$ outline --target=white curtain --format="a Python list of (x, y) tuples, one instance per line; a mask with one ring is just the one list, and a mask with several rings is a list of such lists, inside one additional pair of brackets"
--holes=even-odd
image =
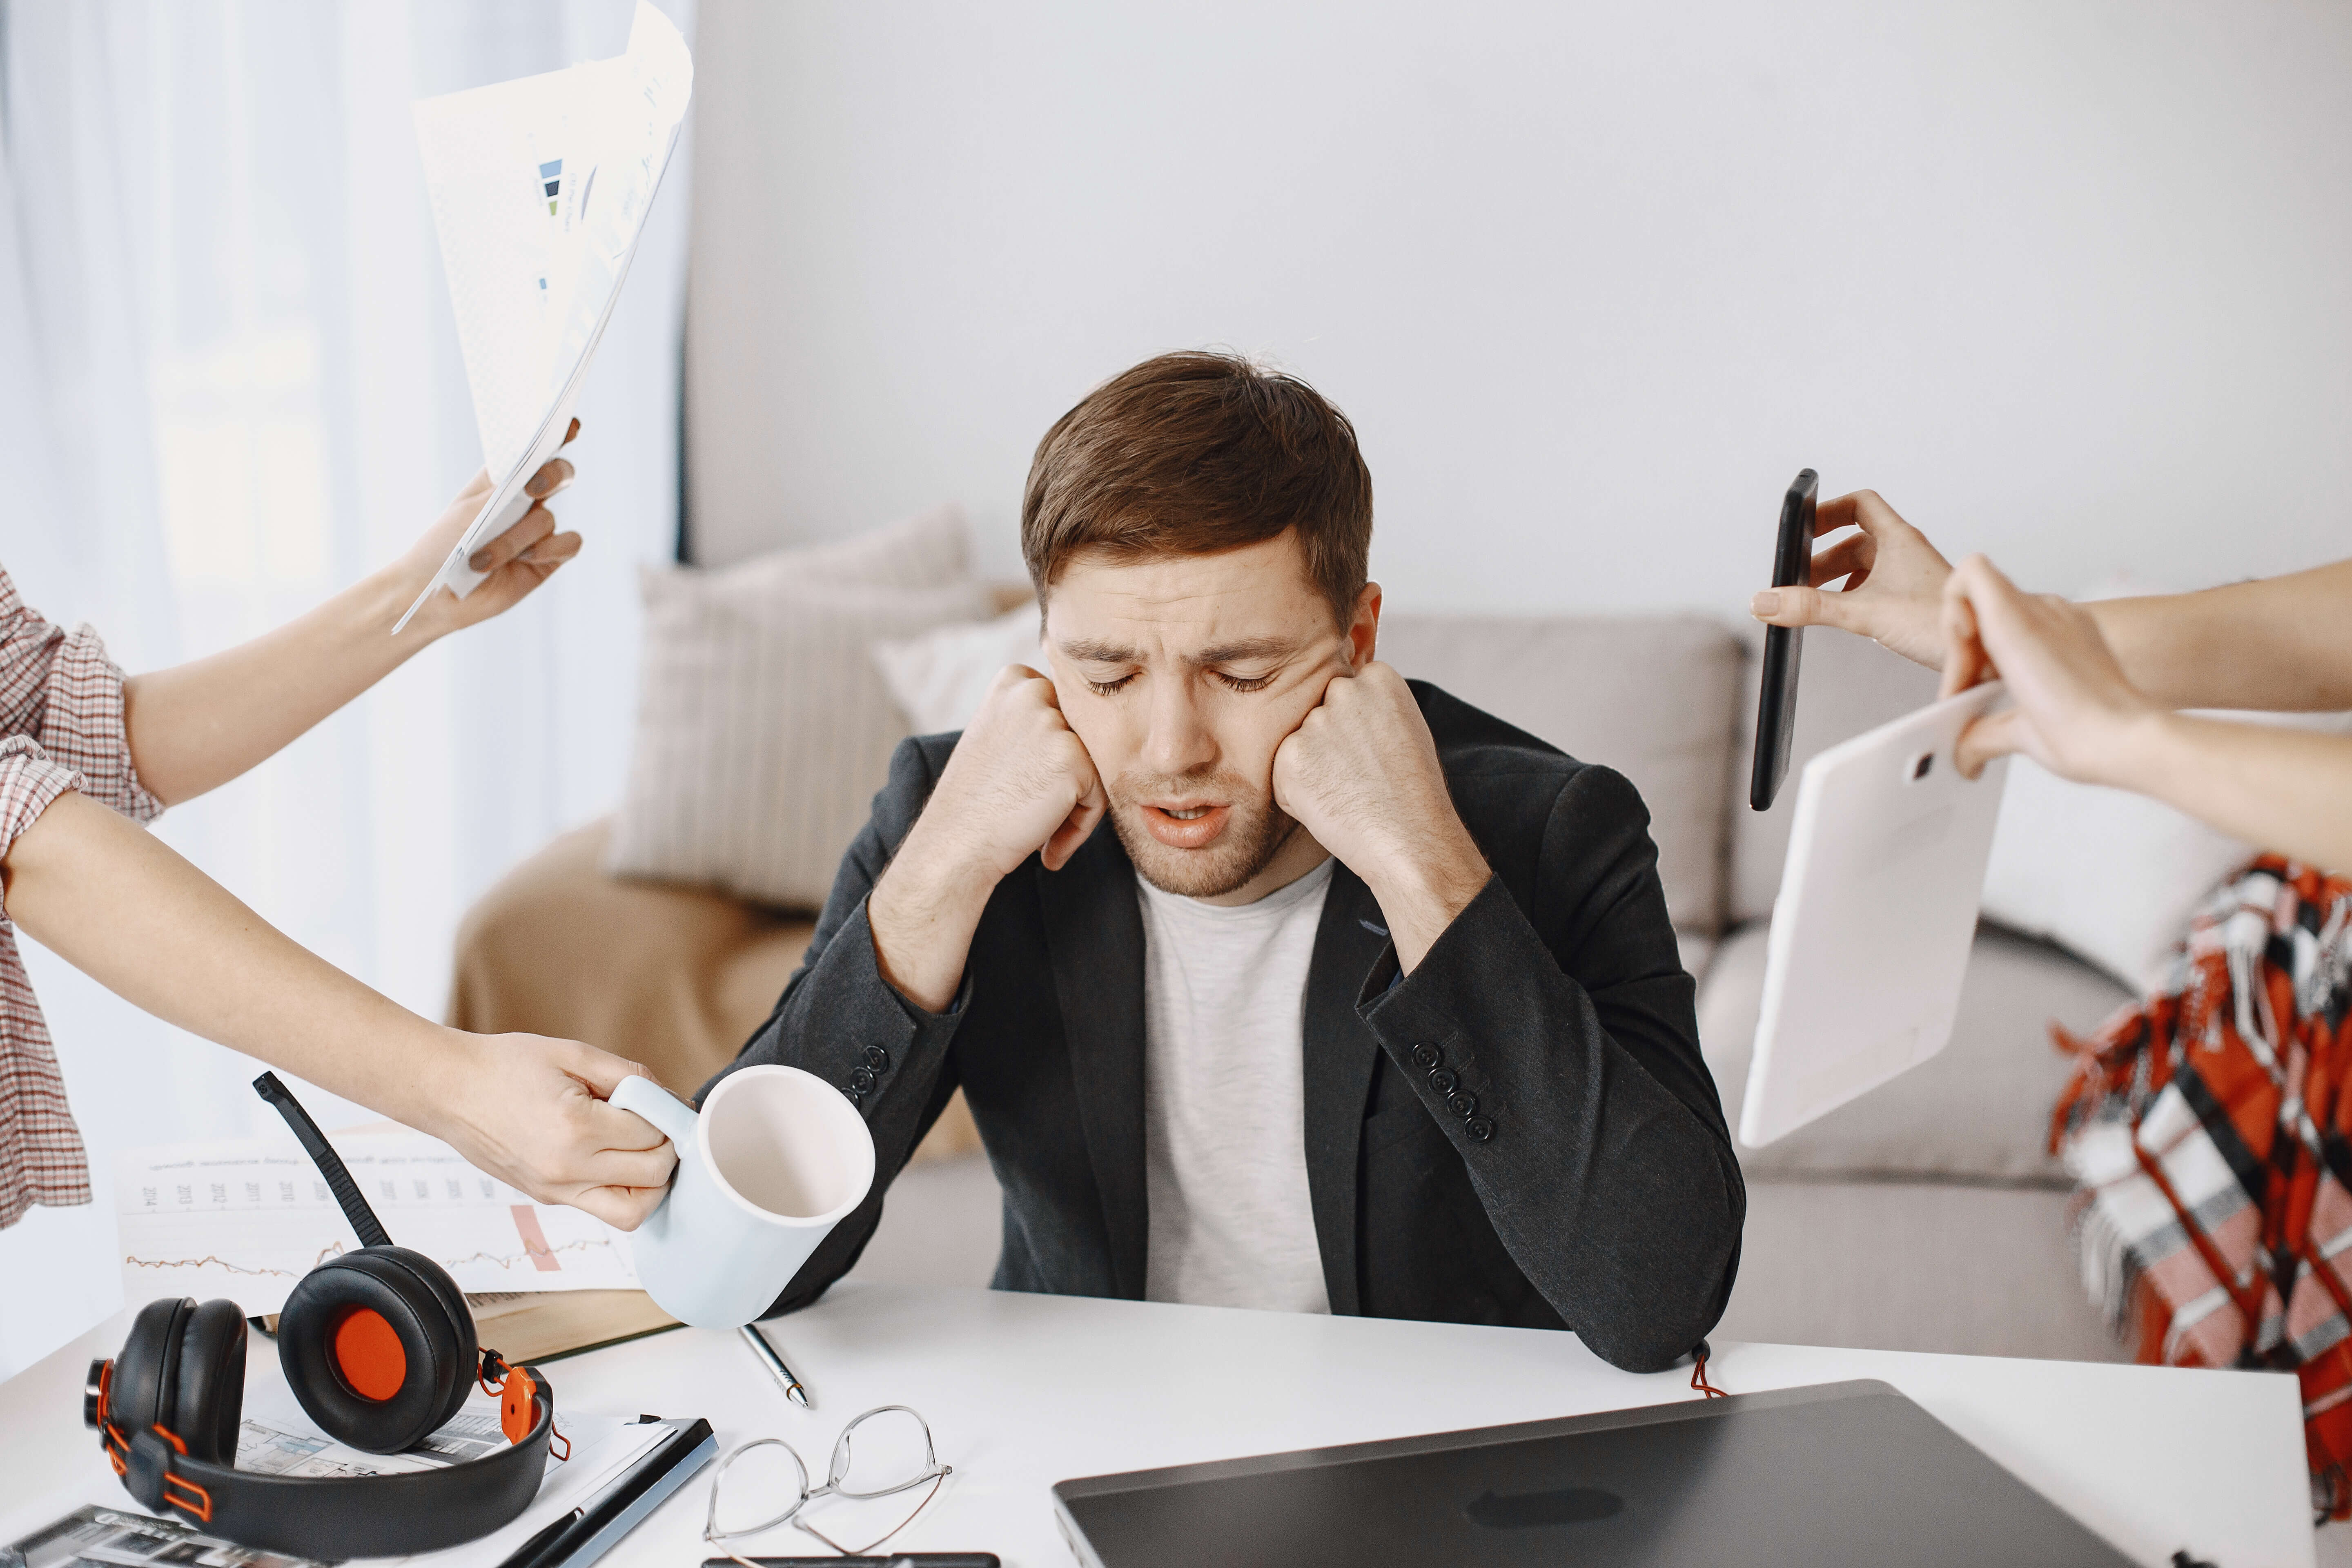
[[(412, 100), (619, 52), (633, 1), (0, 0), (0, 563), (52, 620), (93, 622), (131, 671), (209, 652), (282, 621), (406, 549), (481, 461), (409, 117)], [(554, 833), (611, 808), (625, 766), (635, 670), (638, 564), (671, 557), (677, 529), (680, 353), (689, 151), (680, 146), (583, 400), (578, 484), (557, 503), (562, 523), (585, 533), (583, 553), (517, 611), (435, 648), (257, 773), (165, 816), (159, 833), (295, 939), (428, 1017), (444, 1010), (454, 929), (469, 900)], [(28, 943), (28, 955), (91, 1156), (98, 1202), (82, 1209), (37, 1210), (0, 1239), (0, 1376), (120, 1307), (111, 1209), (113, 1153), (149, 1142), (246, 1134), (265, 1124), (247, 1061), (149, 1020)], [(328, 1126), (362, 1114), (318, 1095)], [(664, 0), (691, 40), (691, 0)]]

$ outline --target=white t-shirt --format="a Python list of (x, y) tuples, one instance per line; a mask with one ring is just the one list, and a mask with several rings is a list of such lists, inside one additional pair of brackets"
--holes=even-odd
[(1307, 978), (1333, 863), (1328, 859), (1315, 870), (1252, 905), (1215, 906), (1160, 890), (1138, 877), (1145, 939), (1145, 1143), (1149, 1220), (1146, 1294), (1150, 1300), (1328, 1313), (1329, 1307), (1312, 1215), (1304, 1153), (1303, 1016)]

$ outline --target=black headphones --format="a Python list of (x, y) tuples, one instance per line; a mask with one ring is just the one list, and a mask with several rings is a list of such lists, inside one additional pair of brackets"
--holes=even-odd
[(503, 1395), (502, 1422), (509, 1444), (479, 1459), (416, 1472), (378, 1477), (293, 1478), (236, 1470), (248, 1329), (243, 1310), (229, 1300), (157, 1300), (140, 1310), (119, 1357), (91, 1363), (83, 1411), (130, 1493), (152, 1511), (175, 1510), (213, 1535), (241, 1544), (331, 1561), (432, 1551), (482, 1537), (517, 1517), (538, 1493), (552, 1434), (552, 1390), (532, 1369), (509, 1367), (495, 1352), (479, 1350), (469, 1309), (452, 1278), (428, 1257), (393, 1245), (331, 1145), (272, 1073), (254, 1085), (282, 1114), (318, 1165), (364, 1246), (323, 1262), (298, 1282), (280, 1312), (277, 1334), (280, 1364), (296, 1400), (324, 1433), (352, 1447), (381, 1454), (406, 1450), (448, 1422), (477, 1384)]

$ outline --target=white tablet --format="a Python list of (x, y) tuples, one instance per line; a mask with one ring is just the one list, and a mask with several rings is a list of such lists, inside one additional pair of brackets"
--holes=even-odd
[(1971, 945), (2007, 765), (2001, 758), (1971, 782), (1953, 763), (1953, 743), (1968, 721), (2004, 703), (2004, 690), (1996, 681), (1939, 701), (1816, 755), (1801, 774), (1783, 879), (1770, 925), (1761, 1008), (1739, 1129), (1742, 1143), (1760, 1148), (1936, 1055), (1949, 1038)]

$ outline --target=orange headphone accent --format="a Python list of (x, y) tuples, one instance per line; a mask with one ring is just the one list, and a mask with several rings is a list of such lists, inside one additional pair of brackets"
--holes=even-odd
[[(131, 1441), (111, 1419), (109, 1409), (114, 1363), (110, 1359), (98, 1363), (95, 1390), (86, 1404), (85, 1418), (100, 1431), (103, 1450), (117, 1478), (126, 1476)], [(168, 1469), (163, 1477), (166, 1502), (205, 1522), (211, 1522), (213, 1510), (212, 1495), (206, 1489)], [(158, 1423), (149, 1428), (171, 1445), (176, 1453), (185, 1458), (188, 1447), (181, 1436)]]
[(337, 1321), (331, 1335), (335, 1367), (353, 1391), (367, 1399), (382, 1402), (394, 1398), (408, 1381), (408, 1361), (397, 1332), (380, 1312), (363, 1306), (347, 1309)]

